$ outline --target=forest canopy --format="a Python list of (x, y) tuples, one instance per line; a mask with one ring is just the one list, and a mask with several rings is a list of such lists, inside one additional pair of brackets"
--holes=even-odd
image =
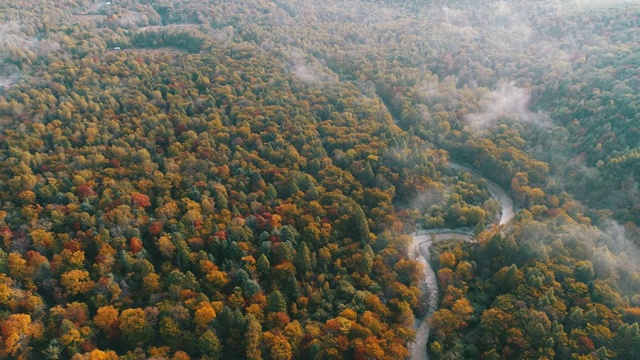
[[(429, 262), (437, 277), (439, 307), (430, 318), (429, 354), (433, 358), (534, 359), (632, 359), (640, 357), (640, 275), (636, 246), (640, 232), (638, 124), (640, 6), (617, 0), (603, 7), (589, 1), (364, 1), (163, 0), (159, 1), (27, 0), (0, 4), (0, 357), (15, 359), (302, 359), (408, 359), (417, 325), (429, 311), (424, 266), (412, 256), (412, 232), (451, 229), (473, 233), (473, 242), (447, 241), (433, 245)], [(494, 182), (506, 190), (519, 210), (509, 224), (497, 226), (501, 210), (492, 188)], [(492, 182), (455, 168), (450, 163), (468, 164)]]

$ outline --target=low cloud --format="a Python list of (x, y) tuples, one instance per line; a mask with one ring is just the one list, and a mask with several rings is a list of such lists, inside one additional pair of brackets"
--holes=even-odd
[(116, 22), (120, 27), (127, 28), (133, 28), (147, 25), (151, 22), (147, 15), (137, 12), (127, 11), (119, 16)]
[(22, 76), (22, 74), (19, 70), (15, 65), (10, 64), (8, 65), (0, 65), (0, 88), (4, 87), (8, 87), (13, 84), (17, 82)]
[[(624, 227), (613, 220), (609, 220), (600, 227), (581, 225), (566, 225), (561, 228), (559, 232), (562, 239), (566, 246), (577, 246), (582, 252), (582, 256), (593, 262), (597, 277), (605, 279), (611, 275), (623, 280), (630, 279), (632, 274), (639, 270), (638, 255), (638, 249), (629, 238)], [(630, 284), (621, 284), (632, 288)]]
[(605, 8), (610, 8), (619, 6), (636, 5), (638, 4), (637, 0), (609, 0), (605, 1), (597, 0), (553, 0), (555, 1), (550, 1), (548, 5), (554, 6), (560, 14), (572, 14), (597, 10)]
[(428, 185), (427, 189), (421, 192), (410, 201), (409, 207), (419, 209), (425, 209), (433, 205), (438, 205), (442, 204), (445, 199), (445, 195), (452, 192), (451, 186), (444, 187), (433, 184), (429, 186)]
[(39, 40), (33, 37), (29, 37), (22, 32), (22, 27), (18, 22), (12, 21), (13, 22), (0, 23), (0, 59), (11, 58), (18, 59), (27, 52), (31, 52), (40, 55), (49, 53), (60, 49), (60, 45), (58, 43), (48, 40)]
[(500, 123), (511, 121), (530, 124), (545, 128), (551, 125), (545, 114), (531, 112), (528, 107), (531, 96), (529, 90), (515, 86), (514, 82), (501, 84), (494, 90), (484, 95), (479, 102), (479, 112), (470, 114), (466, 116), (466, 120), (471, 127), (478, 129), (483, 129), (488, 128)]
[(339, 77), (327, 67), (314, 58), (308, 58), (297, 52), (291, 52), (288, 61), (288, 67), (291, 73), (302, 82), (309, 85), (317, 85), (327, 83), (335, 83), (339, 82)]
[(440, 88), (440, 84), (437, 77), (433, 76), (424, 81), (420, 85), (419, 90), (419, 94), (422, 100), (425, 102), (431, 103), (443, 100), (445, 96)]

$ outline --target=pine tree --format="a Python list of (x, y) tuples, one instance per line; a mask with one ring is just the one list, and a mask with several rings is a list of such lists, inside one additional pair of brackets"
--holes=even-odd
[(265, 192), (265, 200), (270, 201), (274, 201), (278, 198), (278, 194), (275, 188), (272, 184), (268, 184), (267, 188)]
[(288, 298), (293, 302), (294, 302), (300, 297), (301, 293), (298, 285), (294, 275), (292, 274), (287, 278), (286, 287), (286, 293)]
[(280, 236), (283, 242), (288, 242), (292, 244), (296, 244), (296, 238), (298, 237), (298, 233), (295, 228), (289, 225), (286, 225), (282, 227)]
[(288, 189), (287, 188), (289, 197), (291, 197), (295, 195), (300, 191), (299, 188), (297, 180), (294, 178), (293, 177), (290, 181)]
[(217, 192), (216, 195), (215, 204), (217, 209), (219, 210), (223, 210), (228, 209), (228, 200), (226, 194), (222, 192)]
[(286, 300), (279, 290), (274, 290), (267, 298), (268, 305), (267, 310), (271, 312), (286, 312), (287, 307)]
[(366, 274), (370, 272), (374, 262), (375, 255), (370, 245), (366, 245), (360, 261), (359, 268), (359, 269), (362, 273)]
[(261, 276), (265, 276), (269, 274), (270, 268), (270, 263), (267, 257), (265, 254), (261, 254), (256, 263), (256, 269), (260, 275)]
[(308, 200), (313, 200), (318, 199), (319, 195), (319, 193), (316, 186), (313, 182), (310, 182), (308, 189), (306, 192), (306, 197), (304, 197)]
[(296, 265), (298, 272), (302, 275), (303, 279), (307, 277), (307, 273), (312, 270), (311, 259), (311, 254), (307, 244), (303, 241), (298, 248), (296, 260)]
[(366, 217), (362, 208), (357, 204), (353, 217), (355, 235), (355, 239), (365, 244), (369, 244), (369, 229)]
[(368, 187), (373, 187), (375, 184), (375, 176), (369, 162), (366, 162), (362, 175), (363, 184)]

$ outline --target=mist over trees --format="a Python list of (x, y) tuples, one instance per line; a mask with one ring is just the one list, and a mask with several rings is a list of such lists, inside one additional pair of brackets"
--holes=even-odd
[[(185, 0), (59, 1), (27, 0), (0, 4), (0, 357), (11, 359), (232, 359), (408, 359), (416, 321), (426, 314), (422, 264), (409, 258), (410, 234), (417, 229), (474, 229), (475, 243), (442, 242), (433, 248), (431, 261), (440, 287), (439, 308), (431, 318), (430, 357), (434, 359), (483, 358), (633, 359), (640, 357), (640, 273), (636, 243), (640, 234), (638, 126), (640, 7), (632, 1), (433, 1)], [(500, 210), (486, 182), (448, 166), (450, 160), (468, 164), (508, 191), (519, 211), (509, 225), (495, 226)]]

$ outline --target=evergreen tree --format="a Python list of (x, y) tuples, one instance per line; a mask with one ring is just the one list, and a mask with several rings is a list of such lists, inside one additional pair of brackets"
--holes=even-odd
[(369, 244), (369, 228), (366, 217), (362, 208), (357, 204), (355, 211), (353, 215), (353, 222), (355, 235), (355, 239), (359, 241), (364, 244)]
[(256, 263), (256, 269), (260, 275), (261, 276), (265, 276), (269, 274), (270, 270), (270, 263), (267, 257), (265, 254), (261, 254)]
[(278, 198), (278, 194), (277, 191), (274, 186), (270, 183), (270, 185), (269, 183), (265, 192), (265, 200), (270, 201), (274, 201)]
[(285, 290), (287, 296), (291, 302), (294, 302), (300, 297), (301, 293), (298, 284), (294, 275), (292, 273), (287, 279)]
[(307, 278), (307, 273), (311, 271), (312, 264), (311, 263), (311, 254), (306, 242), (302, 241), (298, 249), (296, 256), (296, 268), (303, 278)]
[(276, 290), (267, 296), (267, 310), (271, 312), (286, 312), (287, 306), (286, 300), (280, 291)]

